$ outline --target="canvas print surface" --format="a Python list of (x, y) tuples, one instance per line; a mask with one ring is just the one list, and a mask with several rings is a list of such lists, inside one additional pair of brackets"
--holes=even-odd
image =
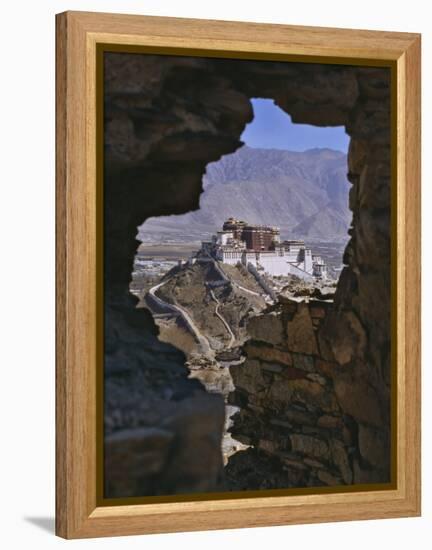
[(103, 58), (104, 123), (103, 128), (103, 403), (103, 497), (110, 500), (132, 497), (237, 495), (299, 489), (344, 488), (391, 483), (394, 471), (393, 434), (391, 310), (392, 291), (391, 94), (390, 70), (386, 68), (160, 54), (105, 52)]

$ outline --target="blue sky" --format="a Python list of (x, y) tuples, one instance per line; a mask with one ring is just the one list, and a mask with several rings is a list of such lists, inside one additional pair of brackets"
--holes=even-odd
[(256, 148), (271, 148), (295, 151), (302, 151), (314, 148), (331, 148), (347, 153), (349, 141), (349, 137), (345, 132), (344, 127), (320, 127), (303, 124), (295, 124), (291, 123), (291, 117), (274, 104), (273, 100), (256, 98), (252, 100), (254, 112), (254, 120), (246, 126), (241, 138), (248, 146)]

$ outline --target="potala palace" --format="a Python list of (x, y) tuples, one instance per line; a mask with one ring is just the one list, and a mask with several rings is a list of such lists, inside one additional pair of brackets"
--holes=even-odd
[(327, 267), (321, 257), (313, 254), (310, 248), (305, 245), (304, 241), (298, 240), (285, 240), (281, 242), (279, 228), (262, 225), (251, 225), (244, 221), (230, 218), (224, 222), (222, 230), (213, 235), (212, 240), (202, 242), (201, 252), (211, 256), (223, 263), (235, 265), (241, 263), (247, 267), (251, 265), (259, 271), (263, 271), (272, 276), (294, 275), (307, 280), (327, 278)]

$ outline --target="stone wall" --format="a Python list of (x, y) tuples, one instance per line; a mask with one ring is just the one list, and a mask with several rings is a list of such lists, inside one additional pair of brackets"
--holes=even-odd
[(244, 347), (246, 362), (230, 368), (236, 390), (229, 397), (230, 403), (241, 407), (231, 430), (233, 437), (254, 448), (234, 456), (227, 468), (233, 490), (242, 486), (242, 463), (261, 462), (263, 455), (272, 458), (271, 469), (255, 481), (255, 488), (277, 488), (283, 475), (287, 486), (317, 486), (388, 481), (389, 471), (388, 443), (382, 423), (385, 410), (370, 386), (350, 383), (342, 365), (354, 344), (359, 354), (363, 353), (367, 342), (365, 331), (355, 315), (350, 313), (336, 343), (327, 340), (328, 323), (332, 323), (335, 314), (333, 302), (313, 300), (307, 303), (283, 298), (281, 302), (269, 311), (250, 320), (247, 328), (251, 338)]
[[(170, 428), (174, 440), (183, 444), (169, 446), (171, 457), (177, 453), (203, 454), (209, 470), (182, 473), (170, 483), (169, 492), (211, 490), (222, 471), (215, 475), (215, 468), (222, 402), (189, 379), (182, 354), (172, 346), (158, 342), (156, 326), (150, 315), (142, 310), (134, 310), (136, 301), (128, 294), (136, 243), (137, 226), (151, 216), (183, 213), (198, 208), (203, 174), (208, 163), (236, 150), (241, 144), (239, 137), (252, 116), (250, 97), (271, 98), (297, 122), (327, 126), (344, 125), (351, 138), (348, 173), (351, 182), (350, 207), (353, 212), (353, 224), (333, 309), (320, 333), (319, 356), (336, 367), (330, 377), (341, 410), (359, 421), (358, 441), (363, 443), (362, 458), (369, 454), (368, 463), (360, 461), (355, 480), (384, 477), (382, 465), (376, 469), (377, 453), (388, 457), (390, 426), (390, 200), (390, 74), (388, 69), (312, 64), (244, 61), (166, 56), (110, 53), (105, 55), (105, 177), (104, 181), (105, 251), (105, 405), (106, 433), (115, 440), (133, 429), (151, 426), (165, 430), (163, 423), (168, 411), (179, 411), (199, 394), (206, 403), (213, 446), (203, 439), (199, 447), (192, 445), (189, 435), (183, 441), (178, 428)], [(129, 494), (153, 494), (160, 478), (171, 473), (170, 462), (161, 458), (157, 472), (149, 474), (147, 481), (130, 481)], [(117, 459), (115, 442), (105, 448), (107, 464), (116, 464), (117, 471), (106, 469), (113, 480), (137, 470), (125, 454), (122, 462)], [(124, 483), (106, 485), (107, 495), (122, 495)], [(191, 435), (198, 415), (198, 410), (189, 417)], [(147, 411), (140, 406), (147, 400), (153, 404)], [(367, 411), (379, 411), (379, 418), (371, 418)], [(356, 337), (358, 325), (362, 327), (362, 339)], [(130, 444), (135, 445), (136, 432)]]
[(105, 427), (105, 497), (120, 497), (213, 491), (221, 488), (223, 469), (221, 446), (224, 418), (223, 396), (209, 395), (201, 383), (190, 379), (184, 354), (173, 346), (158, 341), (158, 330), (148, 310), (136, 309), (137, 300), (128, 292), (137, 244), (137, 229), (148, 217), (186, 212), (197, 207), (206, 165), (241, 146), (239, 136), (253, 115), (249, 98), (233, 89), (228, 80), (216, 74), (215, 68), (202, 59), (149, 55), (105, 54), (105, 113), (104, 222), (105, 332), (104, 405)]

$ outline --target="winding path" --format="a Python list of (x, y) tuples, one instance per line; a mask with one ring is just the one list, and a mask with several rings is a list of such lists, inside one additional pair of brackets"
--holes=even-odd
[[(214, 353), (208, 341), (196, 325), (192, 318), (186, 310), (177, 304), (173, 304), (162, 299), (155, 293), (170, 280), (169, 279), (154, 286), (149, 289), (147, 297), (155, 303), (162, 311), (179, 314), (181, 315), (189, 329), (201, 347), (203, 353), (209, 355)], [(215, 258), (208, 256), (212, 260), (215, 267), (221, 276), (222, 280), (233, 285), (233, 286), (246, 293), (263, 298), (263, 294), (249, 289), (232, 280), (226, 273)], [(208, 286), (211, 298), (216, 302), (215, 314), (223, 324), (230, 336), (230, 341), (227, 347), (232, 348), (236, 339), (235, 335), (226, 319), (219, 313), (220, 302), (216, 297), (212, 289)]]
[(221, 321), (224, 325), (227, 331), (230, 335), (230, 341), (227, 347), (230, 348), (234, 345), (236, 339), (234, 334), (230, 326), (226, 320), (219, 312), (220, 303), (218, 299), (216, 297), (212, 289), (209, 288), (209, 291), (212, 298), (216, 303), (215, 312), (216, 315)]
[(210, 346), (208, 341), (202, 334), (187, 311), (180, 306), (167, 302), (156, 295), (157, 290), (158, 290), (170, 280), (167, 280), (154, 286), (149, 289), (148, 293), (151, 297), (161, 308), (170, 310), (180, 314), (182, 316), (190, 330), (201, 347), (203, 354), (212, 355), (213, 351)]

